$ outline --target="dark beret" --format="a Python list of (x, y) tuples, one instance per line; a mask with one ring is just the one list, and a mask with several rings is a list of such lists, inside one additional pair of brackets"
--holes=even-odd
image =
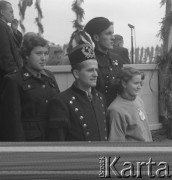
[(94, 34), (99, 34), (103, 31), (107, 29), (112, 23), (113, 22), (110, 22), (107, 18), (103, 17), (97, 17), (92, 19), (85, 25), (85, 26), (84, 30), (89, 34), (91, 35), (89, 36), (93, 37)]

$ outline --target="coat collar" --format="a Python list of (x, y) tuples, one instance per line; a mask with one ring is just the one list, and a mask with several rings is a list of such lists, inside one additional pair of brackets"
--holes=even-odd
[(5, 22), (5, 19), (4, 21), (1, 17), (0, 20), (0, 21), (7, 25), (8, 26), (7, 22)]
[(102, 55), (100, 56), (107, 55), (108, 54), (108, 50), (106, 53), (99, 50), (95, 48), (94, 52), (95, 50), (95, 54)]
[[(76, 80), (72, 85), (71, 88), (78, 93), (85, 96), (85, 95), (88, 96), (87, 92), (84, 91), (78, 88), (76, 84)], [(95, 88), (92, 88), (91, 90), (91, 94), (94, 95), (95, 93)]]
[(28, 71), (26, 67), (23, 67), (22, 71), (21, 72), (23, 79), (24, 80), (30, 79), (28, 78), (35, 76), (30, 72)]
[[(26, 80), (30, 78), (30, 77), (34, 77), (38, 78), (40, 77), (36, 75), (38, 74), (27, 67), (25, 65), (22, 70), (22, 76), (24, 80)], [(44, 70), (39, 74), (42, 75), (48, 78), (53, 79), (47, 74), (46, 70)]]

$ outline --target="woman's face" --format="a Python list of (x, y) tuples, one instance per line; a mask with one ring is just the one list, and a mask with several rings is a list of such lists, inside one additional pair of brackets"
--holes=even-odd
[(142, 82), (141, 75), (135, 75), (127, 82), (123, 82), (124, 94), (125, 94), (130, 97), (136, 97), (138, 94), (142, 86)]
[(49, 57), (48, 47), (47, 46), (41, 47), (43, 46), (36, 46), (38, 47), (34, 47), (30, 54), (27, 58), (27, 66), (36, 71), (41, 71), (43, 69), (47, 62)]

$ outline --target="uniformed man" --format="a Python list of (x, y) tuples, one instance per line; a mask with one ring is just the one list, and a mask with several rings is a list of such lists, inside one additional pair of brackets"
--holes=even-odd
[(122, 36), (117, 34), (115, 34), (114, 37), (114, 44), (113, 48), (111, 52), (116, 54), (120, 56), (123, 64), (130, 64), (129, 53), (128, 54), (128, 49), (123, 46), (124, 44), (124, 40)]
[(93, 49), (91, 42), (91, 38), (82, 31), (73, 34), (69, 46), (68, 53), (69, 51), (69, 59), (72, 67), (72, 71), (75, 81), (72, 86), (63, 92), (57, 95), (50, 101), (49, 108), (49, 140), (60, 141), (107, 141), (106, 112), (106, 107), (105, 100), (102, 94), (98, 92), (95, 88), (97, 81), (97, 77), (98, 65)]
[(96, 89), (98, 90), (105, 95), (107, 104), (108, 105), (112, 102), (117, 95), (117, 92), (115, 86), (115, 80), (116, 76), (123, 64), (121, 59), (120, 56), (109, 51), (113, 49), (114, 31), (113, 23), (108, 20), (107, 18), (101, 17), (97, 17), (92, 19), (91, 19), (86, 25), (84, 29), (90, 35), (92, 39), (95, 44), (95, 52), (98, 63), (98, 68), (99, 68), (97, 84)]

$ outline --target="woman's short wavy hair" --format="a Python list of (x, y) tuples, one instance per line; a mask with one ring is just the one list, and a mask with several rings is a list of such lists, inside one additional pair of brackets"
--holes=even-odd
[(119, 72), (116, 78), (116, 84), (115, 82), (118, 94), (122, 94), (124, 89), (122, 85), (122, 81), (126, 82), (126, 83), (133, 78), (133, 76), (137, 75), (141, 75), (141, 80), (143, 81), (145, 77), (144, 73), (141, 71), (139, 71), (139, 70), (132, 67), (123, 67)]
[(36, 47), (38, 46), (42, 46), (43, 47), (48, 46), (48, 41), (43, 38), (35, 33), (30, 32), (28, 33), (27, 33), (24, 35), (21, 49), (21, 54), (24, 59), (26, 59), (26, 57), (30, 55), (31, 51)]

